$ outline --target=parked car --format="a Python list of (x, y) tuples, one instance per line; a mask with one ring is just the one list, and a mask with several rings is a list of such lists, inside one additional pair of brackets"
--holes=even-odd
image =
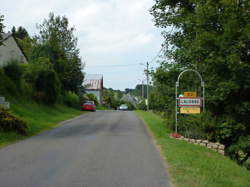
[(128, 110), (128, 106), (125, 104), (123, 104), (119, 106), (118, 110)]
[(83, 111), (91, 111), (95, 112), (96, 111), (96, 107), (94, 101), (85, 101), (87, 102), (83, 103), (82, 108)]

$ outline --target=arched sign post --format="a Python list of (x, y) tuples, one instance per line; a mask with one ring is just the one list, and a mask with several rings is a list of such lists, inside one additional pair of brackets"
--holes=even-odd
[[(197, 108), (190, 108), (190, 109), (201, 109), (197, 107), (203, 107), (203, 111), (205, 111), (205, 83), (202, 78), (202, 77), (198, 71), (192, 69), (188, 69), (183, 71), (179, 74), (176, 84), (176, 120), (175, 131), (177, 134), (178, 130), (178, 113), (179, 115), (178, 107), (179, 109), (178, 105), (179, 103), (179, 106), (195, 107)], [(202, 91), (202, 102), (200, 98), (196, 97), (196, 94), (194, 94), (195, 96), (190, 97), (186, 97), (180, 98), (178, 97), (178, 93), (179, 81), (182, 75), (187, 72), (194, 72), (200, 79), (201, 87), (203, 88)], [(191, 113), (192, 113), (192, 110), (191, 110), (188, 112)], [(191, 93), (190, 91), (189, 93)], [(196, 110), (193, 110), (194, 111)]]

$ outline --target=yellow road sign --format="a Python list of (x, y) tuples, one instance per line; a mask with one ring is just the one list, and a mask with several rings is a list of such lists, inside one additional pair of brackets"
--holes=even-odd
[(197, 97), (197, 92), (184, 92), (184, 97)]
[(199, 107), (195, 107), (191, 108), (192, 107), (188, 108), (190, 107), (186, 107), (184, 108), (180, 108), (180, 113), (183, 114), (200, 114), (200, 108)]

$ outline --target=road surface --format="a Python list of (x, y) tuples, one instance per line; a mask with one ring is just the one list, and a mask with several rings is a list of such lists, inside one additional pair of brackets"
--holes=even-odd
[(0, 186), (3, 187), (92, 187), (164, 187), (169, 186), (168, 179), (162, 158), (153, 143), (152, 139), (148, 134), (142, 121), (138, 119), (134, 113), (129, 111), (98, 111), (94, 113), (89, 113), (65, 122), (59, 127), (4, 148), (0, 149)]

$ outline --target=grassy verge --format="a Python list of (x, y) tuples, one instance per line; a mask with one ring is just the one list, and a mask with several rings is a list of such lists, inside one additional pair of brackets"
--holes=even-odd
[(141, 111), (136, 111), (137, 115), (142, 119), (143, 119), (150, 130), (153, 134), (156, 140), (158, 145), (161, 147), (161, 151), (167, 162), (169, 174), (172, 182), (175, 186), (186, 187), (201, 187), (205, 186), (222, 187), (243, 187), (250, 186), (250, 172), (245, 169), (226, 157), (204, 147), (196, 145), (190, 144), (186, 142), (169, 138), (168, 135), (170, 131), (164, 124), (164, 120), (158, 116), (152, 113)]
[(56, 127), (59, 122), (72, 118), (79, 115), (84, 113), (82, 111), (67, 107), (63, 105), (57, 105), (53, 107), (38, 104), (34, 102), (11, 100), (11, 111), (23, 119), (28, 123), (28, 135), (26, 136), (22, 136), (12, 132), (8, 133), (2, 132), (0, 132), (0, 147), (7, 145), (16, 141), (24, 139), (31, 136), (39, 133), (45, 130), (52, 129), (50, 128)]
[(103, 105), (97, 105), (96, 109), (99, 110), (109, 110), (111, 109)]

